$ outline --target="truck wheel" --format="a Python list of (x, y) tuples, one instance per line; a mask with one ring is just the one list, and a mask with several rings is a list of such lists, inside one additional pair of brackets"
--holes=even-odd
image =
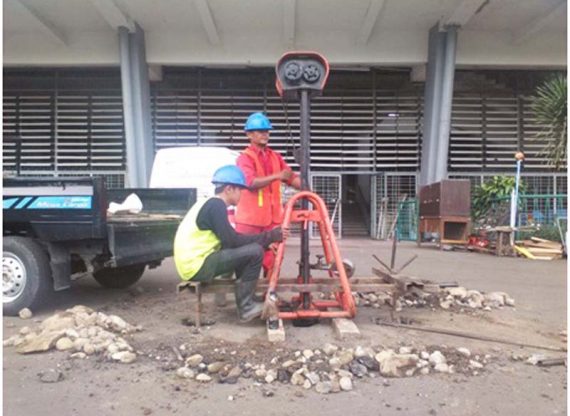
[(8, 315), (17, 315), (20, 310), (24, 308), (34, 309), (46, 300), (51, 291), (52, 282), (50, 264), (47, 253), (40, 245), (30, 238), (18, 237), (3, 237), (3, 314)]
[(119, 289), (126, 288), (137, 282), (140, 279), (144, 272), (146, 265), (137, 264), (122, 267), (112, 268), (105, 268), (98, 271), (93, 274), (98, 283), (107, 288)]

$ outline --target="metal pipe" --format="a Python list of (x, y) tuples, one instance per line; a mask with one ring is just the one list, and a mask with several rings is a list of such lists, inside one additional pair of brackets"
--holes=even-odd
[[(309, 94), (306, 89), (301, 90), (300, 115), (300, 137), (302, 157), (301, 158), (301, 189), (305, 191), (310, 191), (309, 179), (310, 177), (310, 105)], [(309, 262), (310, 258), (309, 243), (309, 231), (306, 222), (301, 231), (300, 275), (303, 277), (303, 283), (308, 284), (310, 279), (310, 266)], [(302, 293), (302, 299), (304, 310), (310, 307), (310, 293)], [(308, 210), (308, 199), (302, 199), (301, 206), (303, 210)]]

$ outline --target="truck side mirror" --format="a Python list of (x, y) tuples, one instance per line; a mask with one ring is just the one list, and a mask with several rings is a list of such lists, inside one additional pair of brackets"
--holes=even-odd
[(326, 59), (321, 55), (315, 52), (304, 51), (285, 53), (278, 62), (276, 68), (276, 87), (279, 95), (286, 100), (299, 100), (299, 90), (308, 90), (311, 97), (320, 95), (325, 86), (329, 73), (329, 65)]

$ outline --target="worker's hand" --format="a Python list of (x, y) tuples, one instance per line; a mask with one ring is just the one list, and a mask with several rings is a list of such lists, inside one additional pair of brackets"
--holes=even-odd
[(284, 182), (288, 182), (291, 178), (293, 176), (293, 172), (291, 170), (287, 169), (286, 169), (279, 172), (279, 179)]
[(282, 228), (282, 239), (284, 240), (290, 237), (290, 228), (286, 227), (287, 228)]
[(289, 233), (288, 229), (283, 229), (280, 227), (279, 227), (272, 229), (269, 233), (271, 242), (279, 242), (281, 241), (289, 235)]

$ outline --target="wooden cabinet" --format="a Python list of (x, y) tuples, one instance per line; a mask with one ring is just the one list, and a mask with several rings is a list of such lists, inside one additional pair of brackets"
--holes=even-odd
[(443, 181), (425, 186), (420, 189), (419, 198), (419, 223), (418, 244), (420, 244), (423, 233), (438, 233), (440, 244), (466, 244), (470, 230), (470, 180), (443, 180)]

